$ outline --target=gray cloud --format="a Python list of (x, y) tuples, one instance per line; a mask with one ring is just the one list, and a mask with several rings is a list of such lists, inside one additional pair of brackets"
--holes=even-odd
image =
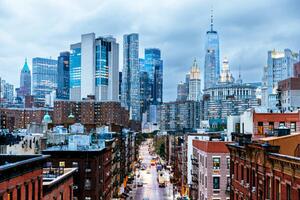
[[(140, 33), (140, 55), (143, 56), (143, 49), (147, 47), (157, 47), (161, 49), (164, 62), (164, 100), (175, 100), (177, 83), (184, 79), (192, 63), (193, 58), (196, 57), (203, 73), (205, 33), (209, 28), (211, 7), (213, 6), (215, 18), (215, 29), (219, 32), (221, 57), (227, 56), (230, 62), (230, 66), (235, 76), (240, 66), (244, 81), (261, 81), (262, 68), (266, 63), (267, 50), (272, 49), (279, 49), (290, 48), (295, 51), (300, 50), (299, 32), (300, 16), (299, 12), (300, 6), (298, 0), (275, 1), (271, 0), (249, 0), (245, 1), (235, 0), (222, 1), (196, 0), (179, 1), (175, 0), (162, 1), (156, 0), (129, 1), (121, 0), (91, 0), (83, 1), (66, 0), (62, 1), (50, 0), (28, 0), (24, 1), (10, 0), (1, 0), (0, 5), (0, 76), (18, 86), (19, 74), (25, 57), (31, 58), (36, 56), (51, 57), (57, 57), (60, 51), (68, 50), (71, 43), (79, 42), (81, 33), (94, 32), (98, 35), (114, 35), (122, 45), (122, 34), (136, 32)], [(122, 69), (122, 59), (119, 65)]]

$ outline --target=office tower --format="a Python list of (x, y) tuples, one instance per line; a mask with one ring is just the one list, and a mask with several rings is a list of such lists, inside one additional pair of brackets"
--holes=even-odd
[(119, 56), (119, 45), (116, 41), (116, 39), (111, 36), (96, 38), (94, 33), (90, 33), (81, 35), (81, 42), (70, 46), (71, 51), (70, 56), (70, 100), (80, 100), (90, 95), (95, 96), (95, 99), (99, 101), (105, 101), (107, 100), (118, 101), (119, 89), (119, 66), (118, 62)]
[(56, 98), (59, 99), (69, 99), (69, 95), (70, 79), (70, 71), (69, 64), (70, 54), (67, 50), (66, 52), (61, 52), (58, 58), (58, 66), (57, 85)]
[(160, 130), (163, 131), (193, 131), (199, 128), (200, 128), (200, 122), (202, 119), (202, 115), (201, 102), (191, 101), (178, 101), (174, 102), (170, 102), (164, 103), (160, 106)]
[(12, 103), (14, 99), (14, 86), (3, 79), (0, 78), (0, 104), (1, 102), (8, 103)]
[(26, 95), (27, 96), (31, 95), (31, 73), (29, 67), (27, 63), (27, 59), (25, 59), (25, 62), (21, 71), (20, 80), (20, 88), (17, 88), (17, 97), (24, 99)]
[(122, 84), (122, 106), (130, 111), (130, 119), (139, 121), (141, 120), (140, 89), (140, 78), (139, 53), (139, 35), (135, 33), (130, 34), (123, 36), (123, 61)]
[(121, 93), (122, 89), (121, 91), (122, 81), (122, 72), (119, 72), (119, 99), (121, 102)]
[(148, 109), (150, 104), (151, 92), (151, 87), (150, 83), (149, 74), (147, 72), (143, 71), (141, 71), (140, 74), (140, 88), (141, 106), (141, 113), (145, 113)]
[(154, 48), (146, 48), (145, 51), (144, 68), (143, 70), (147, 72), (149, 76), (149, 78), (151, 90), (150, 95), (151, 93), (150, 104), (152, 104), (157, 105), (162, 103), (162, 98), (163, 94), (162, 90), (163, 82), (163, 62), (161, 59), (161, 53), (160, 49)]
[(180, 82), (177, 86), (177, 97), (176, 101), (186, 101), (188, 97), (188, 87), (186, 83), (182, 82)]
[(194, 101), (200, 101), (201, 99), (202, 94), (201, 93), (201, 83), (200, 74), (200, 70), (197, 64), (196, 59), (195, 59), (192, 67), (191, 68), (189, 80), (189, 94), (188, 99)]
[(33, 90), (33, 94), (36, 100), (36, 102), (41, 102), (42, 104), (45, 100), (45, 96), (53, 91), (57, 89), (57, 60), (52, 59), (42, 58), (37, 57), (32, 59), (32, 75), (33, 79), (32, 80)]
[(219, 39), (217, 31), (213, 30), (213, 13), (211, 16), (211, 30), (206, 33), (205, 57), (204, 76), (204, 89), (210, 88), (216, 84), (217, 84), (219, 76), (220, 76), (220, 71), (219, 50)]
[(299, 55), (297, 52), (293, 52), (289, 49), (285, 49), (284, 51), (275, 51), (277, 50), (268, 51), (267, 66), (264, 67), (263, 81), (262, 94), (262, 105), (268, 109), (273, 111), (276, 110), (277, 99), (276, 92), (277, 94), (278, 82), (280, 81), (294, 76), (294, 69), (293, 65), (297, 62), (299, 61)]

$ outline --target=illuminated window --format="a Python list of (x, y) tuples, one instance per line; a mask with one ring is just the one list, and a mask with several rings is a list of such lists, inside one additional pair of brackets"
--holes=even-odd
[(214, 157), (213, 160), (213, 169), (220, 169), (220, 158), (218, 158)]

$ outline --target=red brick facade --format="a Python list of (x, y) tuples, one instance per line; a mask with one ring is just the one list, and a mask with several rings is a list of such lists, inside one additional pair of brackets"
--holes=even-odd
[(276, 146), (268, 145), (264, 142), (250, 142), (252, 143), (238, 144), (232, 144), (228, 145), (231, 159), (230, 164), (231, 188), (231, 192), (230, 196), (232, 200), (253, 199), (253, 200), (268, 199), (272, 199), (277, 200), (281, 199), (290, 200), (299, 199), (300, 195), (300, 158), (293, 155), (287, 156), (283, 154), (279, 154), (280, 148), (289, 148), (288, 144), (282, 144), (282, 146)]

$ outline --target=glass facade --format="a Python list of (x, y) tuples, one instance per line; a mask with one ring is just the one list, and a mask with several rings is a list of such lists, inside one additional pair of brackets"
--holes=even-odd
[(58, 99), (69, 99), (69, 95), (70, 79), (70, 70), (69, 65), (70, 53), (68, 52), (62, 52), (58, 58), (58, 67), (57, 86), (57, 90), (56, 95)]
[(148, 73), (149, 78), (150, 90), (150, 99), (148, 99), (149, 103), (155, 105), (160, 104), (162, 103), (162, 99), (163, 93), (162, 94), (163, 80), (163, 62), (161, 59), (161, 53), (160, 49), (154, 48), (148, 48), (144, 50), (146, 51), (145, 52), (144, 66), (143, 70)]
[(108, 63), (108, 50), (109, 44), (104, 45), (106, 44), (103, 42), (102, 41), (102, 45), (96, 45), (96, 65), (95, 82), (96, 86), (103, 85), (108, 85), (108, 78), (109, 74)]
[(32, 72), (33, 76), (33, 95), (38, 99), (44, 99), (46, 95), (57, 89), (57, 60), (50, 59), (44, 58), (33, 58), (32, 62), (33, 68)]
[(82, 86), (81, 85), (81, 48), (71, 48), (70, 61), (70, 88), (74, 88)]
[(204, 88), (206, 89), (211, 87), (215, 85), (218, 81), (220, 74), (220, 69), (219, 48), (219, 39), (217, 31), (213, 31), (213, 19), (211, 19), (211, 30), (206, 33), (205, 55), (204, 78)]
[(130, 111), (130, 119), (140, 121), (141, 119), (141, 114), (140, 81), (140, 76), (139, 53), (139, 35), (135, 33), (127, 35), (124, 35), (123, 40), (123, 57), (122, 90), (122, 99), (121, 97), (122, 106), (126, 108)]

